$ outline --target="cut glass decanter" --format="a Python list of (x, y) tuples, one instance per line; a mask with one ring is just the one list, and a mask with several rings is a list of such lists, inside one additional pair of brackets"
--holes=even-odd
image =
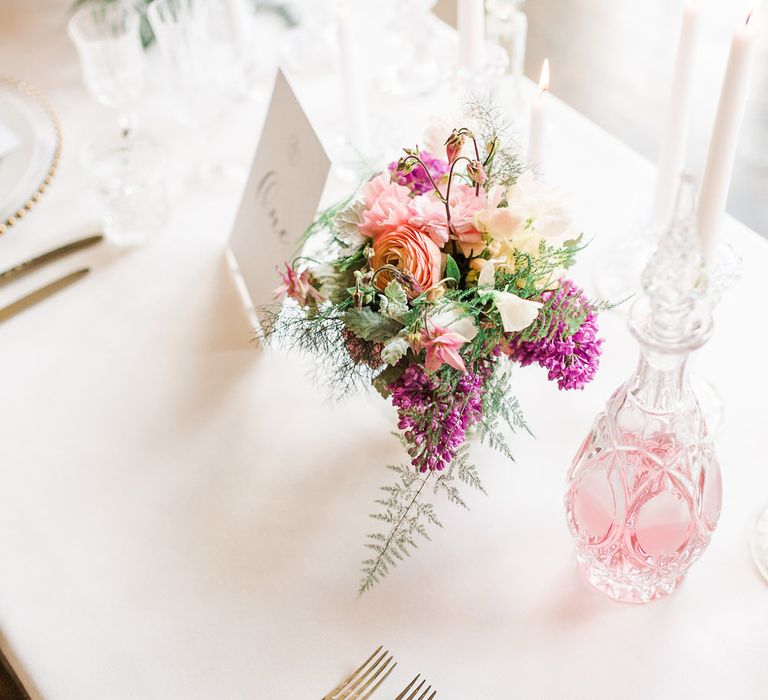
[(711, 300), (707, 289), (693, 217), (695, 190), (691, 180), (683, 180), (673, 221), (643, 273), (643, 294), (633, 303), (629, 325), (640, 346), (640, 358), (633, 376), (613, 394), (578, 452), (569, 473), (566, 500), (567, 521), (577, 544), (577, 558), (587, 581), (596, 589), (621, 602), (645, 603), (673, 592), (687, 571), (705, 549), (718, 522), (721, 506), (721, 475), (710, 435), (686, 372), (688, 355), (706, 342), (711, 332)]

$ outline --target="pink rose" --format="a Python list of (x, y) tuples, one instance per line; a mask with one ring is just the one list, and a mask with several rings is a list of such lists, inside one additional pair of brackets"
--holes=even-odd
[[(386, 265), (392, 266), (404, 274), (411, 284), (404, 285), (406, 293), (411, 297), (417, 296), (441, 280), (441, 253), (439, 247), (426, 235), (421, 230), (409, 225), (403, 225), (393, 230), (382, 233), (374, 239), (371, 266), (375, 271)], [(384, 270), (375, 276), (375, 286), (383, 291), (394, 276), (392, 270)]]
[(391, 231), (404, 224), (410, 223), (410, 191), (407, 187), (391, 182), (389, 173), (383, 173), (369, 180), (363, 187), (361, 192), (365, 207), (361, 214), (360, 232), (367, 237), (374, 239), (381, 234)]

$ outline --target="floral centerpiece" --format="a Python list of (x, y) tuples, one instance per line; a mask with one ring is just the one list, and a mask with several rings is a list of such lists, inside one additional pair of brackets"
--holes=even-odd
[(306, 237), (321, 235), (316, 255), (305, 254), (286, 264), (277, 294), (295, 301), (274, 317), (266, 332), (285, 336), (297, 346), (324, 356), (331, 373), (331, 385), (341, 393), (356, 385), (370, 383), (397, 408), (399, 436), (410, 458), (409, 464), (391, 466), (397, 482), (385, 488), (375, 517), (387, 529), (369, 536), (360, 591), (365, 592), (416, 546), (417, 537), (429, 538), (428, 526), (440, 524), (430, 497), (443, 493), (451, 502), (464, 506), (460, 484), (482, 490), (476, 467), (469, 461), (467, 440), (471, 434), (512, 458), (502, 429), (526, 429), (517, 401), (509, 391), (511, 363), (541, 365), (562, 390), (580, 389), (596, 375), (601, 347), (596, 321), (597, 306), (565, 275), (581, 247), (560, 193), (521, 168), (513, 153), (505, 146), (489, 110), (475, 109), (478, 126), (457, 128), (449, 133), (442, 153), (406, 147), (401, 158), (363, 184), (349, 200), (321, 214)]

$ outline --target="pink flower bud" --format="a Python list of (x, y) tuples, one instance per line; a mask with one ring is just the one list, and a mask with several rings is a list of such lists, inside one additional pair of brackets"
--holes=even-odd
[(467, 173), (473, 182), (477, 185), (481, 185), (486, 181), (487, 177), (486, 173), (481, 162), (477, 160), (472, 160), (467, 167)]
[(446, 153), (449, 163), (453, 163), (460, 155), (464, 145), (464, 136), (455, 130), (454, 129), (448, 138), (445, 144), (446, 148)]

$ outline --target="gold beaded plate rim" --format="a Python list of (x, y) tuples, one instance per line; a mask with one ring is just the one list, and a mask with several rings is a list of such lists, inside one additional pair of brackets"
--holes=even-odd
[(62, 144), (62, 132), (59, 117), (46, 97), (36, 88), (29, 83), (23, 80), (0, 74), (0, 90), (8, 90), (36, 103), (45, 113), (50, 120), (55, 137), (53, 152), (50, 163), (44, 176), (30, 195), (17, 209), (0, 222), (0, 235), (4, 234), (33, 208), (47, 189), (59, 166)]

